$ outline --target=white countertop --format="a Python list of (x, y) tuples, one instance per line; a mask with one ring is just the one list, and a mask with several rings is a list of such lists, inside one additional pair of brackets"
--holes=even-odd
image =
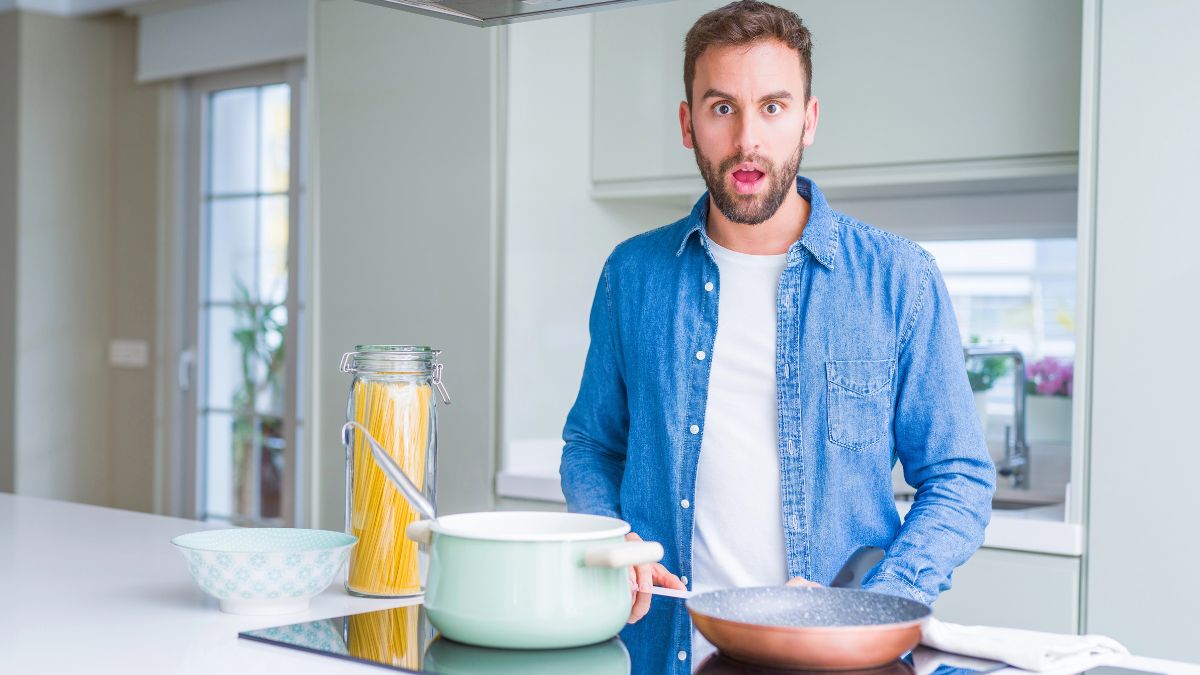
[[(1066, 521), (1064, 505), (1059, 504), (1047, 506), (1013, 510), (994, 510), (985, 534), (983, 547), (1073, 556), (1082, 556), (1084, 547), (1083, 526)], [(507, 470), (499, 473), (496, 480), (496, 491), (499, 496), (561, 503), (565, 503), (557, 475), (546, 475), (527, 470)], [(896, 501), (897, 510), (903, 519), (912, 503), (907, 501)]]
[(182, 557), (168, 541), (177, 535), (207, 527), (200, 522), (0, 493), (0, 673), (188, 674), (263, 673), (295, 675), (384, 672), (377, 668), (239, 639), (237, 632), (411, 604), (416, 600), (372, 600), (346, 595), (340, 579), (315, 599), (306, 614), (249, 617), (226, 614), (192, 581)]
[[(200, 522), (0, 493), (0, 673), (191, 674), (222, 673), (288, 675), (372, 673), (384, 672), (374, 667), (238, 639), (239, 631), (321, 619), (415, 603), (418, 600), (372, 600), (347, 596), (340, 580), (316, 598), (306, 613), (260, 617), (229, 615), (219, 611), (215, 600), (204, 594), (190, 578), (184, 560), (169, 542), (174, 535), (206, 528)], [(1200, 669), (1153, 659), (1123, 657), (1116, 662), (1162, 673), (1200, 673)]]

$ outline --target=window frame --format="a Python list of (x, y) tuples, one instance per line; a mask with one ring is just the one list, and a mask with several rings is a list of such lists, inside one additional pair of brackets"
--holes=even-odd
[(305, 169), (304, 110), (307, 86), (303, 61), (294, 61), (245, 68), (190, 78), (185, 83), (187, 116), (185, 213), (183, 222), (185, 243), (184, 300), (180, 309), (187, 356), (180, 362), (180, 374), (190, 371), (183, 395), (182, 436), (183, 502), (187, 516), (200, 519), (205, 513), (205, 459), (201, 450), (201, 403), (206, 395), (203, 377), (207, 364), (206, 326), (201, 321), (201, 282), (208, 263), (204, 227), (209, 169), (206, 142), (210, 122), (207, 101), (211, 94), (221, 90), (286, 83), (290, 88), (288, 218), (288, 285), (285, 305), (288, 321), (285, 331), (284, 396), (282, 415), (284, 431), (284, 479), (281, 486), (279, 519), (258, 519), (255, 523), (302, 527), (307, 511), (300, 506), (306, 498), (307, 452), (300, 452), (301, 428), (309, 423), (308, 417), (299, 415), (304, 386), (299, 369), (307, 342), (301, 328), (307, 323), (306, 264), (302, 243), (307, 231), (303, 202), (308, 188)]

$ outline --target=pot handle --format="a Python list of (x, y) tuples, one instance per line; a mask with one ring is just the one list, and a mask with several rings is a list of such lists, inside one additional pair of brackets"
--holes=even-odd
[(870, 546), (861, 546), (852, 554), (835, 576), (830, 586), (837, 588), (844, 588), (859, 589), (863, 580), (869, 571), (877, 565), (883, 558), (885, 554), (884, 550), (878, 547)]
[(432, 527), (433, 521), (428, 519), (415, 521), (409, 524), (406, 529), (406, 537), (410, 540), (420, 544), (430, 545), (432, 538)]
[(663, 546), (656, 542), (628, 541), (612, 545), (599, 546), (586, 550), (584, 557), (585, 566), (619, 568), (660, 561), (664, 554)]

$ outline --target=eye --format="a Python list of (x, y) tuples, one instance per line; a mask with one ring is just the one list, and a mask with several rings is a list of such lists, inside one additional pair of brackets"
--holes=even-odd
[(782, 112), (782, 107), (779, 103), (771, 102), (764, 105), (764, 111), (771, 115), (776, 115)]
[(723, 116), (731, 114), (734, 111), (731, 105), (727, 103), (719, 103), (714, 106), (713, 110), (719, 115)]

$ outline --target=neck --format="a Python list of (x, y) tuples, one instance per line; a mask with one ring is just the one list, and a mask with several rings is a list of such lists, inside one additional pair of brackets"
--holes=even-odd
[(720, 246), (733, 251), (754, 255), (774, 255), (786, 253), (790, 246), (800, 238), (810, 215), (810, 204), (792, 188), (777, 211), (768, 219), (758, 224), (752, 225), (733, 222), (722, 213), (710, 195), (707, 224), (707, 235)]

